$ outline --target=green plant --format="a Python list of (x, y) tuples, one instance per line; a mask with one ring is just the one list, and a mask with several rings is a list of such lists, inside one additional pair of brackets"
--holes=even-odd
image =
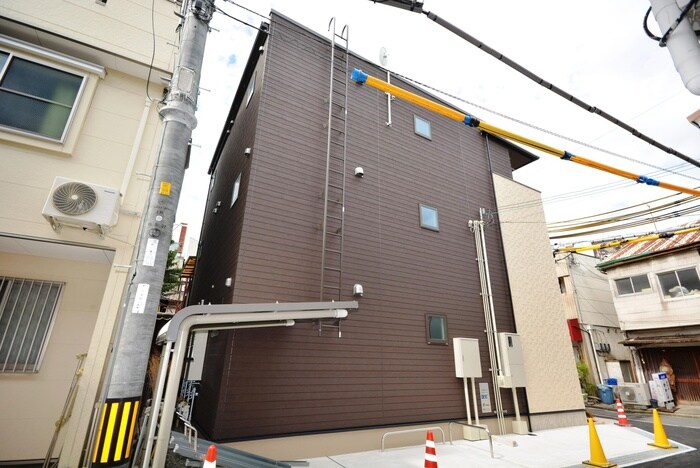
[(588, 387), (589, 383), (588, 382), (589, 369), (586, 363), (577, 360), (576, 365), (581, 390), (587, 392), (585, 393), (590, 393)]

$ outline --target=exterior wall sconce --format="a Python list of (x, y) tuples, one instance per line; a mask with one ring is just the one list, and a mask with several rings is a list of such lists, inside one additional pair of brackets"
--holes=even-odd
[(363, 286), (360, 284), (358, 283), (353, 286), (353, 296), (358, 297), (362, 297), (363, 295)]
[(364, 173), (364, 169), (361, 167), (359, 166), (355, 168), (354, 173), (356, 177), (363, 177)]
[(246, 149), (245, 147), (244, 153), (246, 156), (250, 156), (252, 153), (252, 148), (248, 147)]

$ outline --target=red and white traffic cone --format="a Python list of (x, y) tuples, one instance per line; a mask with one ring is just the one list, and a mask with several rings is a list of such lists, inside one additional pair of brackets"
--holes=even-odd
[(436, 451), (433, 433), (431, 430), (428, 430), (426, 438), (425, 461), (424, 468), (438, 468)]
[(216, 445), (213, 444), (209, 446), (202, 468), (216, 468), (216, 462), (217, 450)]
[(618, 417), (618, 421), (616, 424), (620, 426), (631, 426), (631, 425), (624, 411), (623, 405), (622, 404), (619, 398), (618, 399), (617, 397), (616, 402)]

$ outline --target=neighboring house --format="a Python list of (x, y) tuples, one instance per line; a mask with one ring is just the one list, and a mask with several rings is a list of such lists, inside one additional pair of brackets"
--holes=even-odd
[[(491, 298), (498, 332), (518, 332), (521, 342), (527, 388), (516, 391), (520, 407), (532, 430), (586, 423), (538, 192), (512, 181), (512, 171), (537, 159), (516, 146), (398, 99), (387, 108), (387, 94), (350, 82), (346, 91), (345, 62), (376, 77), (386, 76), (386, 71), (363, 59), (285, 17), (273, 12), (268, 34), (264, 25), (254, 44), (210, 168), (211, 182), (196, 267), (189, 303), (308, 302), (322, 300), (359, 300), (360, 308), (340, 323), (299, 323), (291, 327), (210, 332), (199, 394), (194, 404), (194, 420), (206, 436), (219, 440), (258, 439), (238, 445), (273, 457), (301, 457), (376, 446), (381, 436), (366, 436), (372, 428), (425, 424), (466, 418), (463, 380), (455, 376), (453, 337), (479, 338), (481, 376), (478, 380), (479, 416), (492, 426), (500, 400), (509, 419), (515, 412), (511, 389), (494, 390), (484, 308)], [(479, 277), (477, 240), (469, 227), (479, 225), (480, 207), (486, 210), (484, 227), (491, 288)], [(323, 441), (285, 443), (276, 437), (325, 432)], [(523, 203), (529, 207), (494, 219), (487, 215), (502, 206)], [(392, 84), (431, 97), (404, 80), (392, 77)], [(330, 89), (332, 51), (337, 71)]]
[(586, 364), (589, 370), (589, 383), (605, 384), (608, 378), (614, 378), (621, 382), (635, 382), (630, 350), (620, 343), (625, 338), (620, 329), (607, 277), (596, 268), (598, 258), (574, 252), (556, 255), (555, 259), (560, 290), (565, 304), (566, 314), (572, 345), (576, 359)]
[(649, 381), (653, 373), (661, 372), (667, 365), (661, 363), (664, 358), (673, 370), (675, 381), (674, 395), (677, 401), (700, 401), (700, 270), (700, 231), (695, 222), (687, 232), (658, 239), (624, 246), (596, 267), (608, 275), (620, 326), (627, 338), (622, 342), (633, 351), (641, 381)]
[[(131, 275), (130, 268), (161, 134), (157, 105), (163, 89), (162, 76), (168, 76), (173, 66), (173, 48), (167, 44), (176, 42), (177, 5), (167, 0), (94, 1), (48, 0), (3, 0), (0, 4), (0, 150), (3, 168), (0, 174), (0, 380), (0, 463), (44, 459), (72, 387), (72, 416), (60, 425), (60, 432), (51, 455), (63, 457), (60, 466), (78, 466), (91, 422), (127, 281)], [(76, 387), (71, 385), (79, 363), (75, 355), (87, 353)]]

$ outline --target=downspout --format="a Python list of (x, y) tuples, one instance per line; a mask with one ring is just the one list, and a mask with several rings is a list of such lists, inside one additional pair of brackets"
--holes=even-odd
[(585, 325), (582, 323), (581, 310), (581, 306), (574, 277), (571, 273), (571, 269), (567, 261), (567, 269), (569, 272), (569, 277), (571, 281), (573, 291), (573, 295), (576, 303), (577, 314), (580, 321), (579, 329), (588, 335), (591, 351), (590, 356), (595, 366), (598, 379), (598, 383), (603, 384), (603, 379), (595, 347), (595, 343), (593, 337), (591, 325)]
[(124, 177), (120, 188), (121, 200), (121, 204), (123, 204), (132, 174), (133, 170), (141, 145), (145, 128), (153, 101), (151, 99), (147, 98), (134, 139), (130, 156), (124, 173)]

